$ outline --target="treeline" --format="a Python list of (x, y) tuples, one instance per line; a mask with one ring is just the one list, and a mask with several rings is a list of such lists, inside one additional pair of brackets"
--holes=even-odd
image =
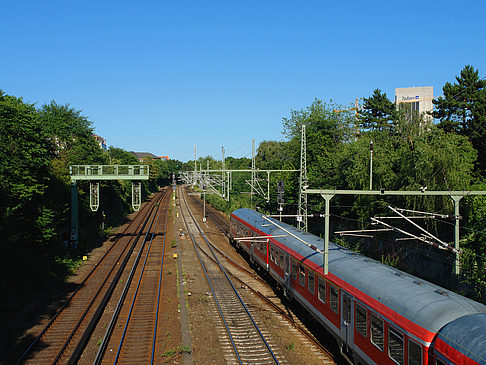
[[(140, 164), (137, 158), (123, 149), (111, 147), (106, 151), (100, 148), (93, 136), (92, 123), (73, 107), (52, 102), (37, 108), (18, 97), (8, 95), (0, 91), (0, 292), (11, 294), (4, 295), (0, 305), (1, 309), (15, 308), (18, 302), (26, 299), (25, 292), (32, 288), (40, 288), (53, 279), (63, 279), (79, 262), (80, 256), (99, 243), (106, 233), (100, 229), (104, 211), (106, 227), (119, 226), (131, 210), (131, 183), (126, 181), (109, 181), (100, 183), (100, 210), (92, 213), (89, 206), (89, 182), (79, 182), (79, 217), (80, 225), (79, 246), (77, 250), (68, 249), (67, 244), (70, 237), (70, 185), (69, 166), (77, 164)], [(143, 197), (157, 189), (157, 185), (162, 185), (168, 182), (172, 171), (177, 171), (182, 167), (178, 161), (150, 161), (143, 162), (151, 165), (151, 180), (143, 182)]]
[[(261, 169), (300, 169), (301, 126), (306, 125), (307, 167), (310, 188), (337, 189), (370, 189), (370, 145), (373, 141), (372, 189), (401, 190), (486, 190), (486, 82), (472, 66), (466, 66), (453, 83), (447, 83), (443, 88), (443, 96), (434, 101), (433, 115), (422, 115), (410, 110), (410, 104), (397, 106), (380, 90), (376, 89), (371, 96), (363, 98), (361, 109), (357, 110), (317, 99), (304, 110), (292, 110), (288, 117), (283, 118), (283, 132), (286, 142), (269, 141), (261, 142), (256, 157), (256, 168)], [(480, 301), (486, 291), (486, 196), (472, 196), (461, 199), (461, 275), (459, 279), (474, 287), (472, 296)], [(392, 215), (388, 205), (420, 211), (454, 215), (453, 202), (450, 197), (412, 197), (336, 196), (332, 201), (332, 219), (358, 229), (370, 227), (370, 217)], [(272, 174), (270, 203), (259, 197), (252, 204), (274, 214), (278, 212), (276, 184), (278, 180), (285, 180), (285, 214), (297, 214), (299, 173)], [(453, 244), (454, 220), (442, 220), (426, 219), (425, 227), (442, 240)], [(250, 206), (249, 194), (233, 194), (230, 203), (220, 201), (214, 203), (229, 211), (242, 205)], [(322, 213), (324, 209), (324, 198), (309, 194), (309, 213)], [(225, 162), (232, 168), (251, 168), (251, 159), (243, 158)], [(247, 176), (242, 180), (233, 184), (234, 191), (250, 191), (244, 180)], [(385, 257), (385, 261), (401, 266), (397, 257)], [(361, 250), (360, 240), (353, 240), (353, 248)], [(199, 160), (204, 170), (207, 157)], [(221, 166), (220, 161), (211, 161), (217, 169)], [(188, 162), (187, 169), (193, 169), (193, 162)], [(322, 228), (322, 221), (313, 227)], [(403, 227), (394, 220), (393, 225)]]

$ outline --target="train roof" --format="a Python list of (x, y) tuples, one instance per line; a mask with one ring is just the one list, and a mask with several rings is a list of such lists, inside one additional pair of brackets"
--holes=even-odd
[(486, 328), (486, 313), (480, 313), (478, 314), (473, 314), (461, 317), (448, 324), (443, 328), (441, 330), (438, 336), (441, 340), (445, 342), (450, 346), (458, 350), (466, 356), (480, 364), (486, 364), (486, 348), (484, 345), (486, 342), (486, 333), (483, 328)]
[[(448, 290), (352, 251), (330, 242), (329, 247), (329, 272), (391, 309), (432, 332), (438, 332), (443, 326), (452, 321), (463, 316), (476, 313), (486, 313), (486, 306)], [(268, 217), (262, 219), (262, 214), (250, 209), (243, 208), (234, 211), (233, 215), (247, 222), (266, 234), (275, 236), (280, 235), (286, 235), (275, 239), (323, 269), (323, 255), (298, 240), (301, 239), (320, 250), (324, 250), (324, 239), (309, 233), (300, 231), (295, 227)], [(268, 219), (292, 233), (295, 237), (287, 234), (275, 225), (271, 224)]]

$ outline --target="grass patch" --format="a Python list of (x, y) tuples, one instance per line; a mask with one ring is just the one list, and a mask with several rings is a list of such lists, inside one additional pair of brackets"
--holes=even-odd
[(177, 345), (179, 346), (175, 349), (172, 349), (168, 350), (160, 356), (165, 357), (171, 357), (178, 353), (179, 354), (191, 354), (192, 352), (191, 348), (189, 346)]
[(55, 256), (55, 263), (64, 267), (65, 267), (70, 274), (74, 274), (79, 267), (81, 266), (82, 262), (83, 262), (81, 257), (61, 257), (57, 256), (56, 258)]
[(169, 350), (168, 350), (160, 356), (164, 357), (170, 357), (175, 355), (176, 351), (173, 349)]
[(192, 352), (191, 348), (188, 346), (179, 345), (177, 348), (177, 352), (181, 354), (185, 353), (187, 354), (191, 354)]

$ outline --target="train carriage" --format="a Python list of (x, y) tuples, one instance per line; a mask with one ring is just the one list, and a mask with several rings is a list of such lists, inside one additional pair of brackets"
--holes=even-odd
[[(330, 242), (328, 275), (323, 275), (323, 240), (317, 236), (298, 230), (294, 227), (267, 217), (251, 209), (237, 209), (231, 216), (230, 239), (249, 255), (250, 259), (269, 273), (288, 294), (301, 303), (312, 316), (332, 333), (340, 345), (343, 353), (354, 363), (373, 364), (486, 364), (486, 306), (435, 285), (334, 244)], [(467, 327), (476, 323), (475, 331), (468, 332)]]

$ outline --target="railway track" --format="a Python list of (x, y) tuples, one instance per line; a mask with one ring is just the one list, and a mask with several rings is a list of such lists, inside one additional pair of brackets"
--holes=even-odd
[[(268, 283), (262, 277), (254, 275), (254, 272), (247, 269), (238, 263), (209, 241), (212, 248), (220, 257), (220, 261), (224, 263), (226, 267), (230, 266), (235, 270), (228, 270), (232, 278), (247, 288), (288, 323), (311, 343), (322, 355), (323, 363), (335, 363), (334, 357), (330, 351), (325, 347), (321, 343), (306, 327), (298, 318), (290, 312), (288, 307), (284, 306), (278, 298), (271, 298), (248, 282), (256, 281), (265, 287), (268, 287)], [(206, 204), (206, 215), (219, 229), (223, 234), (229, 237), (229, 222), (225, 221), (217, 211), (212, 207)], [(202, 201), (191, 195), (192, 201), (202, 210)]]
[[(226, 236), (229, 236), (229, 225), (228, 221), (221, 217), (221, 214), (210, 205), (206, 203), (205, 212), (206, 210), (206, 215)], [(196, 205), (202, 210), (203, 210), (203, 202), (199, 199), (197, 198), (193, 195), (191, 195), (191, 201)]]
[[(162, 277), (164, 262), (165, 240), (167, 231), (168, 205), (169, 193), (163, 199), (151, 221), (150, 226), (133, 264), (122, 293), (114, 312), (93, 364), (98, 364), (102, 362), (117, 363), (152, 364), (156, 355), (158, 331), (160, 300), (162, 293)], [(162, 242), (155, 244), (154, 240), (162, 234)], [(115, 351), (105, 351), (111, 348)]]
[(272, 348), (236, 289), (223, 265), (219, 261), (209, 241), (201, 230), (189, 209), (185, 196), (182, 195), (181, 209), (182, 217), (208, 282), (216, 308), (225, 330), (220, 340), (223, 344), (227, 342), (225, 357), (227, 362), (243, 364), (275, 364), (286, 363), (285, 359), (279, 359)]
[(160, 202), (166, 195), (167, 189), (156, 194), (142, 209), (132, 222), (128, 225), (98, 262), (92, 268), (64, 304), (26, 350), (21, 354), (16, 363), (20, 364), (41, 363), (45, 364), (68, 363), (76, 363), (79, 359), (112, 295), (133, 253), (140, 244), (141, 238), (147, 231), (147, 224), (158, 208)]

